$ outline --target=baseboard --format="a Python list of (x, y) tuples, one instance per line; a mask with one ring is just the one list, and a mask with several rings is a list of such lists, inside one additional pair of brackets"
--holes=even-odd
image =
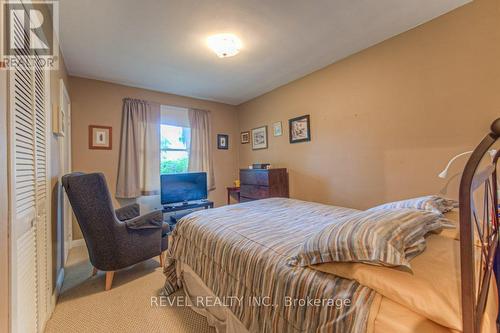
[(82, 239), (78, 239), (74, 240), (71, 241), (71, 248), (79, 247), (81, 246), (85, 246), (85, 242), (83, 238)]

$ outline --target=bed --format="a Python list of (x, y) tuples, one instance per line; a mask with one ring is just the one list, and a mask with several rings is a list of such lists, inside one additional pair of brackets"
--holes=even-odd
[[(426, 250), (411, 260), (411, 271), (359, 263), (345, 263), (333, 262), (300, 267), (290, 265), (290, 256), (319, 229), (325, 227), (334, 219), (349, 217), (358, 210), (290, 199), (274, 198), (196, 212), (187, 216), (180, 221), (173, 233), (164, 268), (166, 280), (163, 292), (167, 296), (182, 287), (193, 309), (206, 317), (218, 332), (456, 332), (495, 332), (498, 309), (497, 283), (493, 270), (498, 241), (497, 226), (498, 202), (496, 184), (496, 155), (493, 168), (489, 167), (487, 172), (476, 172), (483, 156), (500, 134), (500, 118), (493, 123), (491, 132), (475, 150), (463, 173), (460, 194), (460, 214), (455, 211), (448, 213), (448, 217), (456, 222), (457, 230), (428, 235)], [(480, 196), (484, 214), (481, 220), (474, 205), (475, 191), (483, 185), (485, 195)]]

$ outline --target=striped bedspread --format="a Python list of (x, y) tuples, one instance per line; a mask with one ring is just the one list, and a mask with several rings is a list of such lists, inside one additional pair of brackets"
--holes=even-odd
[(167, 259), (164, 271), (167, 278), (164, 288), (164, 294), (169, 295), (183, 285), (181, 279), (176, 272), (176, 260), (189, 265), (220, 300), (230, 299), (238, 301), (225, 302), (228, 307), (251, 332), (365, 332), (370, 308), (375, 292), (353, 281), (335, 277), (309, 268), (293, 267), (286, 263), (313, 233), (338, 218), (357, 212), (356, 210), (282, 198), (273, 198), (258, 201), (195, 212), (182, 219), (172, 234), (172, 243), (167, 253)]

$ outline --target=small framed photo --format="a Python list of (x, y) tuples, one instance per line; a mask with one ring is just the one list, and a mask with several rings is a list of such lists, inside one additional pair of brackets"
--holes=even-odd
[(246, 132), (241, 132), (240, 138), (241, 144), (248, 144), (250, 141), (250, 132), (248, 131), (244, 131)]
[(103, 126), (89, 125), (89, 149), (93, 149), (110, 150), (112, 149), (112, 127), (108, 126)]
[(267, 135), (267, 126), (261, 126), (263, 127), (256, 128), (251, 130), (252, 136), (252, 149), (255, 150), (262, 149), (266, 149), (268, 148)]
[(217, 148), (220, 149), (227, 150), (229, 146), (229, 136), (225, 134), (217, 134)]
[(311, 140), (310, 125), (310, 115), (305, 115), (303, 116), (297, 117), (289, 120), (289, 137), (290, 143), (296, 143), (309, 141)]
[(282, 125), (281, 121), (279, 122), (277, 122), (273, 123), (273, 136), (277, 137), (282, 135)]

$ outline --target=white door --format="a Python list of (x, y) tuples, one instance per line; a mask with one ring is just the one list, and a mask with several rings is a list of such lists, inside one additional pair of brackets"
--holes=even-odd
[[(50, 241), (48, 214), (49, 193), (48, 188), (48, 137), (47, 122), (48, 74), (40, 68), (34, 70), (18, 68), (9, 72), (9, 95), (10, 99), (9, 116), (9, 183), (10, 195), (9, 206), (11, 233), (11, 322), (12, 332), (28, 333), (41, 331), (48, 315), (48, 297), (51, 287), (49, 281), (50, 252), (48, 248)], [(28, 55), (24, 46), (27, 38), (20, 20), (16, 19), (14, 33), (19, 58)]]
[[(10, 72), (10, 107), (9, 111), (10, 125), (9, 131), (10, 145), (10, 171), (9, 176), (11, 195), (10, 206), (11, 232), (11, 272), (12, 276), (11, 283), (12, 307), (11, 311), (13, 332), (37, 332), (37, 293), (36, 226), (36, 155), (34, 104), (33, 88), (34, 84), (34, 74), (32, 70), (15, 69)], [(16, 26), (16, 36), (22, 40), (24, 35), (21, 26)], [(24, 50), (19, 49), (20, 56)]]
[(49, 105), (47, 101), (49, 93), (49, 75), (46, 70), (36, 66), (34, 73), (34, 105), (35, 127), (35, 164), (36, 186), (36, 233), (37, 255), (38, 327), (38, 331), (43, 330), (44, 324), (48, 319), (48, 315), (50, 307), (51, 288), (50, 284), (51, 278), (51, 238), (49, 218), (49, 191), (48, 152), (49, 128), (48, 115)]

